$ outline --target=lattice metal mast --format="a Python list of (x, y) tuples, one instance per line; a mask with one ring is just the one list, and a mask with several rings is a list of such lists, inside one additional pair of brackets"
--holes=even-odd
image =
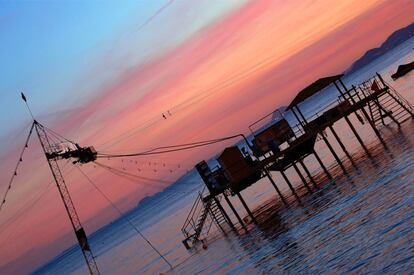
[(96, 152), (93, 147), (83, 148), (76, 144), (74, 149), (68, 149), (64, 151), (60, 150), (54, 146), (49, 138), (44, 126), (34, 120), (34, 126), (48, 163), (65, 207), (84, 257), (86, 261), (90, 274), (100, 274), (99, 270), (92, 252), (90, 248), (86, 234), (82, 226), (74, 205), (66, 185), (57, 161), (63, 159), (76, 158), (74, 162), (85, 163), (92, 161), (96, 159)]

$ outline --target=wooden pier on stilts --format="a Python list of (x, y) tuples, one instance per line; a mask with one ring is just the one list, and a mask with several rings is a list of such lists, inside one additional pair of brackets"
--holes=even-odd
[[(284, 116), (280, 116), (277, 120), (253, 133), (253, 138), (251, 143), (245, 138), (249, 151), (244, 148), (240, 150), (237, 146), (227, 147), (217, 159), (219, 166), (211, 169), (204, 160), (195, 166), (207, 188), (207, 192), (199, 194), (182, 228), (184, 246), (189, 249), (204, 235), (208, 234), (213, 223), (225, 234), (229, 230), (237, 231), (237, 223), (246, 230), (246, 222), (241, 218), (242, 214), (238, 213), (231, 202), (230, 197), (237, 197), (252, 222), (256, 224), (256, 218), (242, 196), (241, 192), (263, 178), (267, 178), (284, 204), (288, 203), (273, 178), (271, 172), (279, 172), (289, 187), (293, 195), (299, 200), (301, 199), (286, 174), (286, 170), (293, 169), (300, 179), (308, 193), (312, 193), (318, 187), (304, 161), (307, 157), (313, 157), (320, 166), (328, 179), (332, 179), (332, 175), (315, 150), (315, 144), (318, 140), (322, 140), (335, 160), (336, 164), (347, 174), (347, 169), (325, 135), (330, 132), (347, 158), (355, 165), (350, 153), (334, 128), (334, 124), (343, 118), (350, 130), (366, 154), (370, 155), (369, 150), (352, 123), (350, 117), (355, 116), (360, 123), (365, 124), (371, 128), (380, 142), (386, 147), (386, 143), (381, 134), (380, 128), (393, 122), (399, 127), (405, 121), (414, 117), (414, 110), (413, 106), (384, 81), (381, 75), (378, 74), (357, 86), (346, 87), (342, 79), (343, 75), (337, 75), (319, 79), (298, 93), (285, 112), (291, 112), (298, 123), (292, 127)], [(328, 87), (335, 87), (338, 93), (337, 100), (321, 111), (311, 116), (305, 116), (301, 107), (302, 103)], [(237, 222), (232, 221), (222, 205), (223, 198), (236, 218)], [(304, 176), (300, 168), (305, 172)]]

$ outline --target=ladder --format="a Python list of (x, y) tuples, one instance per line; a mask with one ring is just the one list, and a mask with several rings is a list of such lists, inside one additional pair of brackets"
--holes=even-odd
[(227, 233), (226, 232), (224, 225), (229, 223), (221, 210), (217, 204), (218, 199), (213, 198), (212, 200), (211, 198), (211, 204), (209, 208), (209, 212), (211, 216), (218, 228), (220, 228), (223, 233)]
[[(386, 125), (391, 122), (393, 122), (400, 126), (400, 124), (409, 119), (414, 117), (414, 107), (403, 97), (393, 88), (387, 83), (381, 79), (381, 81), (376, 80), (376, 77), (366, 82), (362, 85), (360, 85), (360, 89), (365, 96), (373, 94), (372, 85), (376, 84), (379, 89), (383, 89), (383, 92), (379, 93), (377, 97), (373, 100), (369, 101), (367, 105), (369, 112), (370, 118), (373, 123), (377, 128), (382, 125)], [(378, 83), (383, 83), (382, 85)]]
[(200, 240), (201, 235), (207, 236), (209, 233), (213, 223), (215, 223), (220, 230), (226, 235), (225, 223), (229, 224), (229, 222), (223, 213), (218, 204), (220, 203), (221, 196), (217, 196), (215, 197), (210, 195), (204, 196), (200, 193), (199, 193), (181, 230), (184, 235), (185, 239), (182, 241), (185, 247), (189, 249)]

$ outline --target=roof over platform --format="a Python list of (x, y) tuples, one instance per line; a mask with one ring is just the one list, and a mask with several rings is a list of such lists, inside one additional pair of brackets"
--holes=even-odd
[(316, 81), (298, 93), (297, 95), (289, 105), (287, 109), (288, 110), (289, 110), (300, 103), (304, 101), (308, 98), (312, 96), (328, 86), (334, 82), (340, 79), (343, 75), (344, 74), (339, 74), (341, 75), (338, 75), (327, 77), (322, 78)]

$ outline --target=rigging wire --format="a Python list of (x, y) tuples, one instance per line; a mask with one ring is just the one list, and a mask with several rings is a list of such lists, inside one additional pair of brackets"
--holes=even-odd
[[(3, 233), (6, 229), (6, 228), (14, 224), (16, 229), (20, 224), (21, 220), (19, 222), (19, 220), (23, 215), (27, 214), (29, 210), (30, 210), (47, 194), (51, 185), (50, 181), (49, 184), (45, 186), (44, 190), (29, 204), (23, 206), (23, 207), (18, 210), (18, 213), (19, 214), (15, 215), (5, 222), (4, 221), (5, 226), (1, 230)], [(10, 240), (10, 238), (15, 231), (13, 230), (5, 240), (4, 242), (0, 244), (0, 247), (4, 247), (4, 244)], [(9, 223), (10, 220), (13, 220), (12, 223)]]
[[(4, 222), (3, 223), (4, 226), (2, 226), (1, 231), (4, 232), (9, 226), (16, 225), (13, 227), (17, 228), (21, 222), (20, 218), (29, 212), (50, 190), (50, 188), (54, 182), (53, 180), (49, 182), (48, 183), (48, 184), (44, 186), (43, 190), (39, 193), (38, 193), (37, 197), (30, 202), (30, 201), (19, 208), (13, 216)], [(6, 242), (8, 241), (15, 231), (13, 231), (7, 236), (9, 237), (6, 237), (4, 242), (0, 244), (0, 247), (3, 247)], [(69, 159), (64, 165), (62, 168), (66, 167), (69, 162)], [(72, 166), (68, 173), (75, 167)], [(13, 221), (10, 223), (8, 222)]]
[(158, 183), (162, 183), (161, 187), (165, 187), (165, 184), (170, 184), (174, 182), (157, 179), (156, 179), (140, 176), (126, 172), (110, 166), (106, 165), (103, 164), (96, 161), (94, 163), (98, 166), (107, 170), (115, 174), (120, 174), (126, 176), (135, 177), (133, 178), (144, 180), (153, 182)]
[[(199, 95), (188, 99), (170, 108), (169, 112), (173, 114), (178, 111), (183, 109), (197, 102), (205, 99), (219, 92), (224, 88), (226, 88), (236, 83), (237, 80), (241, 80), (247, 77), (251, 74), (260, 70), (273, 63), (276, 59), (276, 55), (264, 59), (256, 64), (250, 67), (250, 68), (232, 76), (212, 87), (205, 89), (199, 89)], [(138, 132), (142, 130), (146, 129), (164, 120), (164, 119), (160, 118), (153, 123), (147, 126), (141, 127), (137, 129)], [(129, 130), (118, 136), (118, 138), (129, 133), (132, 130)], [(112, 141), (110, 140), (103, 144), (107, 144)], [(129, 137), (135, 133), (126, 136)], [(149, 119), (148, 122), (152, 120), (154, 119)], [(119, 141), (114, 143), (116, 144), (120, 142)], [(109, 146), (112, 147), (113, 145)]]
[(10, 191), (14, 180), (17, 175), (17, 171), (20, 165), (20, 164), (23, 160), (23, 156), (26, 150), (27, 147), (28, 149), (28, 143), (32, 134), (34, 127), (35, 124), (33, 122), (29, 132), (29, 133), (26, 139), (25, 144), (19, 156), (19, 158), (12, 175), (7, 188), (3, 196), (3, 198), (0, 204), (0, 212), (6, 202), (6, 199), (9, 192)]
[(107, 149), (114, 146), (119, 143), (126, 139), (131, 137), (131, 136), (148, 129), (155, 125), (164, 120), (165, 119), (159, 118), (153, 118), (143, 123), (146, 125), (136, 127), (126, 131), (117, 137), (112, 139), (105, 142), (99, 146), (97, 147), (103, 146), (103, 148)]
[[(117, 169), (109, 166), (108, 165), (106, 169), (104, 166), (106, 165), (104, 165), (99, 168), (103, 168), (109, 172), (115, 175), (128, 180), (132, 183), (139, 185), (143, 185), (144, 184), (135, 180), (140, 179), (149, 180), (149, 178), (142, 177), (137, 175), (122, 171), (120, 171)], [(160, 187), (167, 188), (169, 188), (169, 190), (177, 192), (183, 194), (188, 194), (193, 193), (195, 189), (193, 190), (187, 191), (183, 191), (176, 188), (172, 188), (171, 185), (160, 185)], [(163, 182), (171, 184), (175, 183), (178, 181), (164, 181), (156, 179), (150, 179), (157, 182), (163, 181), (161, 182)], [(197, 183), (200, 181), (185, 181), (188, 183)]]
[(43, 126), (48, 132), (54, 136), (59, 140), (59, 138), (65, 140), (65, 141), (70, 143), (74, 145), (76, 145), (76, 143), (75, 142), (71, 140), (66, 138), (60, 134), (44, 125), (41, 124), (41, 126)]
[(80, 167), (76, 166), (76, 167), (79, 171), (87, 180), (110, 204), (118, 213), (120, 216), (124, 217), (131, 226), (149, 245), (170, 267), (172, 269), (174, 268), (173, 267), (171, 263), (160, 253), (160, 251), (155, 248), (155, 247), (143, 234), (135, 225), (115, 204), (87, 175), (83, 172)]
[(152, 155), (168, 153), (186, 150), (192, 149), (200, 147), (206, 146), (217, 143), (236, 138), (242, 136), (240, 133), (236, 135), (230, 136), (217, 139), (189, 143), (177, 145), (165, 146), (159, 147), (145, 151), (141, 152), (126, 154), (114, 154), (98, 153), (98, 158), (111, 158), (130, 157), (135, 156)]
[[(17, 220), (36, 204), (37, 201), (40, 200), (41, 196), (42, 198), (48, 190), (51, 185), (52, 182), (49, 182), (48, 184), (44, 186), (43, 190), (42, 190), (36, 195), (34, 201), (32, 197), (32, 201), (25, 201), (28, 202), (21, 207), (20, 207), (12, 217), (4, 222), (3, 223), (5, 226), (6, 228), (8, 223), (9, 224), (10, 221), (13, 220), (13, 223)], [(1, 229), (1, 231), (4, 231), (4, 229)]]
[[(219, 138), (217, 139), (200, 141), (189, 143), (180, 144), (176, 145), (162, 146), (151, 149), (143, 152), (144, 153), (149, 153), (157, 150), (175, 148), (189, 146), (193, 145), (209, 143), (210, 142), (216, 141), (220, 141), (224, 138)], [(233, 138), (239, 136), (237, 135), (229, 137), (223, 137), (226, 138)], [(103, 155), (105, 154), (103, 153), (102, 153)]]
[(175, 149), (165, 150), (161, 151), (147, 152), (143, 152), (127, 154), (123, 154), (115, 155), (117, 154), (112, 155), (108, 154), (103, 154), (96, 156), (99, 158), (114, 158), (127, 157), (152, 155), (156, 155), (160, 154), (169, 153), (180, 151), (187, 150), (195, 148), (201, 147), (220, 142), (221, 141), (213, 141), (215, 142), (211, 142), (197, 145), (188, 146)]

